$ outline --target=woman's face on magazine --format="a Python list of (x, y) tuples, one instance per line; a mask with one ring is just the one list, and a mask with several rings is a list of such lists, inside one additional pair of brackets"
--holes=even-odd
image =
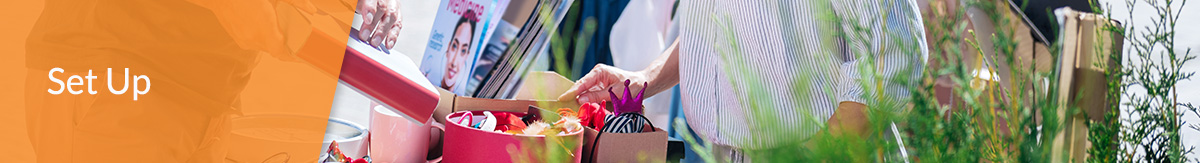
[(443, 76), (444, 87), (451, 88), (456, 84), (455, 80), (468, 56), (468, 52), (472, 38), (472, 28), (466, 23), (460, 23), (456, 28), (453, 36), (447, 49), (446, 55), (447, 62), (445, 74)]

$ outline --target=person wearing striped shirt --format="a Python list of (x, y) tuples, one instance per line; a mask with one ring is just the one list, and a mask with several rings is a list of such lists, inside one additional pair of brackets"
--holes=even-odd
[[(881, 79), (907, 78), (914, 79), (919, 76), (927, 55), (923, 26), (916, 3), (908, 0), (884, 1), (854, 0), (835, 0), (819, 2), (799, 1), (771, 1), (682, 0), (678, 8), (679, 38), (646, 69), (634, 71), (624, 70), (605, 65), (598, 65), (561, 96), (560, 100), (575, 100), (581, 104), (609, 100), (608, 89), (623, 90), (625, 79), (632, 80), (631, 91), (644, 88), (648, 97), (680, 84), (681, 99), (687, 122), (701, 138), (714, 144), (714, 155), (723, 160), (738, 162), (751, 161), (745, 153), (779, 148), (783, 145), (801, 143), (822, 128), (835, 133), (861, 134), (866, 132), (865, 99), (886, 99), (903, 102), (908, 96), (908, 85)], [(900, 106), (871, 106), (898, 112)], [(783, 129), (773, 127), (764, 123), (779, 124)]]

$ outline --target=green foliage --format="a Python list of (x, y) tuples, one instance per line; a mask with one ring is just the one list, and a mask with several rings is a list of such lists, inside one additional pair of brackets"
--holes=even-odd
[[(1119, 108), (1129, 117), (1122, 117), (1116, 113), (1106, 115), (1100, 125), (1089, 126), (1093, 144), (1089, 152), (1093, 156), (1088, 162), (1177, 162), (1200, 161), (1186, 156), (1196, 148), (1182, 145), (1181, 132), (1185, 124), (1182, 120), (1187, 111), (1197, 116), (1197, 108), (1191, 104), (1179, 102), (1176, 84), (1191, 77), (1195, 73), (1182, 71), (1182, 66), (1197, 57), (1190, 55), (1190, 48), (1182, 51), (1175, 46), (1175, 26), (1187, 1), (1183, 0), (1143, 1), (1129, 0), (1125, 3), (1130, 15), (1124, 27), (1113, 26), (1105, 28), (1105, 32), (1125, 36), (1130, 46), (1125, 48), (1125, 53), (1130, 56), (1120, 70), (1109, 75), (1119, 76), (1121, 81), (1109, 83), (1109, 90), (1118, 90), (1107, 95), (1110, 99), (1124, 99)], [(1157, 15), (1151, 18), (1151, 26), (1138, 28), (1132, 23), (1134, 7), (1140, 1), (1152, 7)], [(1114, 55), (1110, 60), (1122, 60), (1121, 55)], [(1194, 123), (1190, 128), (1199, 129)], [(1101, 7), (1094, 7), (1098, 12)]]
[[(1116, 104), (1110, 104), (1108, 110), (1113, 110), (1104, 115), (1100, 121), (1088, 121), (1088, 140), (1091, 144), (1087, 152), (1089, 156), (1086, 162), (1099, 163), (1113, 163), (1118, 162), (1117, 158), (1122, 155), (1120, 144), (1121, 122), (1119, 121), (1120, 115), (1120, 107), (1119, 102), (1124, 89), (1120, 80), (1109, 80), (1106, 85), (1107, 92), (1105, 96), (1106, 100)], [(1116, 36), (1126, 36), (1124, 29), (1116, 24), (1106, 24), (1097, 34), (1103, 34), (1107, 33)], [(1097, 53), (1108, 53), (1108, 62), (1122, 63), (1122, 51), (1115, 51), (1110, 49), (1096, 48)], [(1094, 1), (1090, 1), (1092, 8), (1098, 15), (1103, 15), (1108, 18), (1113, 18), (1110, 12), (1105, 12), (1105, 10), (1112, 10), (1110, 5), (1108, 9), (1102, 8)], [(1104, 75), (1113, 78), (1120, 79), (1125, 76), (1124, 71), (1106, 71)], [(1115, 44), (1120, 42), (1112, 42)]]
[[(1051, 145), (1064, 123), (1054, 114), (1061, 110), (1078, 113), (1078, 108), (1061, 108), (1054, 94), (1062, 90), (1055, 85), (1043, 87), (1032, 86), (1042, 82), (1057, 83), (1057, 72), (1039, 73), (1031, 63), (1021, 63), (1015, 54), (1017, 45), (1010, 22), (1015, 22), (1002, 15), (1007, 8), (996, 5), (995, 1), (967, 1), (967, 6), (980, 9), (996, 28), (996, 32), (986, 34), (993, 47), (985, 48), (979, 47), (975, 32), (968, 32), (963, 7), (948, 13), (935, 13), (933, 17), (925, 17), (928, 33), (935, 33), (929, 42), (932, 61), (938, 64), (936, 69), (925, 69), (918, 81), (906, 81), (902, 78), (884, 79), (874, 72), (864, 72), (865, 79), (914, 85), (909, 101), (902, 101), (910, 106), (900, 112), (888, 112), (879, 106), (897, 106), (882, 98), (867, 98), (870, 126), (875, 131), (885, 131), (890, 122), (901, 122), (902, 137), (911, 158), (891, 159), (883, 151), (896, 148), (897, 141), (887, 141), (887, 133), (876, 133), (861, 137), (847, 137), (833, 135), (823, 129), (809, 139), (796, 144), (783, 144), (781, 150), (759, 152), (752, 155), (755, 160), (780, 161), (817, 161), (840, 162), (889, 161), (952, 162), (1059, 162), (1068, 160), (1052, 160)], [(1089, 160), (1101, 160), (1115, 158), (1122, 148), (1114, 148), (1116, 132), (1140, 133), (1146, 135), (1156, 132), (1123, 128), (1115, 120), (1119, 113), (1111, 112), (1099, 125), (1091, 125), (1090, 141), (1094, 142), (1090, 154)], [(760, 88), (748, 83), (751, 94), (740, 100), (753, 113), (756, 125), (774, 129), (784, 129), (769, 116), (776, 108), (767, 108), (773, 103), (754, 91), (766, 91), (771, 88)], [(1005, 68), (1010, 86), (1033, 91), (1011, 92), (996, 82), (981, 82), (971, 73), (980, 68), (995, 70)], [(948, 106), (941, 105), (936, 98), (935, 83), (938, 78), (949, 79), (952, 95), (959, 100)], [(1157, 132), (1175, 144), (1153, 145), (1149, 147), (1181, 148), (1178, 142), (1178, 125), (1161, 126), (1175, 132)], [(754, 72), (738, 67), (727, 67), (726, 71), (749, 83), (760, 83)], [(731, 39), (729, 45), (716, 45), (728, 49), (721, 51), (724, 61), (738, 62), (738, 53), (736, 41)], [(857, 26), (847, 33), (837, 35), (848, 41), (863, 41), (863, 27)], [(1177, 112), (1167, 112), (1158, 116), (1170, 123), (1149, 123), (1154, 124), (1179, 124)], [(1117, 94), (1126, 93), (1121, 80), (1109, 81), (1109, 91)], [(963, 55), (992, 54), (975, 64), (964, 63)], [(821, 19), (843, 25), (858, 25), (834, 16), (828, 16)], [(1179, 73), (1178, 67), (1191, 58), (1185, 58), (1169, 64), (1177, 68), (1159, 71)], [(708, 161), (714, 159), (708, 149), (698, 148)], [(1050, 47), (1051, 54), (1059, 54), (1059, 42)], [(804, 88), (792, 88), (797, 95), (808, 95)], [(1175, 83), (1153, 83), (1157, 86), (1173, 87)], [(1108, 101), (1119, 101), (1120, 96), (1110, 95)], [(1180, 73), (1166, 76), (1183, 77), (1191, 74)], [(1181, 157), (1185, 150), (1168, 154)], [(726, 34), (731, 35), (729, 24), (725, 23)], [(1127, 71), (1113, 71), (1114, 75), (1124, 75)], [(1148, 63), (1145, 67), (1168, 67)], [(1173, 107), (1193, 108), (1190, 105), (1181, 104)], [(803, 83), (809, 79), (801, 77), (795, 81)], [(1113, 60), (1120, 60), (1121, 55), (1111, 55)], [(875, 57), (868, 57), (868, 62), (872, 63)], [(1176, 82), (1184, 78), (1169, 78)], [(729, 20), (714, 19), (715, 23)], [(1156, 39), (1166, 43), (1172, 40)], [(812, 85), (798, 84), (803, 87)]]
[[(1017, 43), (1008, 17), (1003, 16), (1007, 8), (997, 5), (996, 1), (966, 1), (967, 6), (981, 10), (995, 27), (995, 32), (987, 35), (993, 45), (988, 52), (980, 47), (973, 31), (960, 35), (966, 28), (965, 22), (957, 21), (964, 19), (966, 6), (950, 13), (937, 13), (938, 17), (925, 19), (930, 33), (945, 33), (936, 36), (930, 44), (932, 62), (942, 63), (940, 68), (927, 70), (922, 79), (927, 80), (917, 88), (913, 89), (912, 110), (909, 115), (908, 131), (917, 160), (935, 162), (1045, 162), (1051, 159), (1049, 142), (1052, 142), (1062, 123), (1053, 113), (1059, 110), (1057, 100), (1038, 91), (1056, 95), (1057, 85), (1050, 85), (1046, 88), (1030, 86), (1041, 79), (1057, 75), (1036, 72), (1033, 64), (1021, 63), (1015, 54)], [(947, 78), (953, 83), (949, 84), (953, 97), (959, 100), (948, 106), (942, 106), (935, 100), (934, 81), (939, 78)], [(1017, 90), (1029, 90), (1033, 91), (1011, 92), (1012, 88), (1002, 87), (1000, 83), (982, 81), (972, 74), (982, 67), (997, 73), (1007, 73), (1009, 85)], [(981, 62), (973, 64), (963, 63), (963, 56), (979, 55)], [(1007, 65), (1007, 71), (1000, 71), (1000, 65)], [(959, 48), (964, 42), (969, 46), (963, 50)], [(1037, 123), (1038, 118), (1044, 123)]]
[[(872, 80), (860, 86), (869, 90), (887, 82), (909, 85), (910, 98), (898, 101), (880, 96), (864, 96), (871, 133), (860, 136), (846, 136), (830, 133), (822, 124), (826, 119), (805, 115), (805, 128), (818, 130), (803, 140), (781, 144), (768, 151), (746, 151), (747, 156), (755, 161), (774, 162), (1060, 162), (1077, 160), (1053, 160), (1051, 144), (1065, 123), (1055, 113), (1061, 110), (1078, 113), (1079, 108), (1061, 108), (1055, 95), (1062, 90), (1055, 84), (1040, 86), (1043, 82), (1057, 83), (1057, 72), (1044, 73), (1015, 55), (1018, 43), (1011, 22), (1016, 22), (1002, 15), (1009, 9), (997, 3), (1001, 0), (963, 0), (966, 5), (945, 13), (938, 10), (924, 18), (929, 47), (930, 67), (920, 70), (920, 76), (914, 80), (902, 77), (887, 78), (875, 71), (860, 72), (861, 79)], [(1123, 26), (1105, 26), (1102, 31), (1125, 37), (1130, 44), (1124, 52), (1100, 49), (1096, 52), (1111, 54), (1107, 60), (1122, 64), (1117, 71), (1108, 71), (1105, 75), (1119, 79), (1108, 81), (1106, 99), (1121, 105), (1111, 105), (1110, 111), (1099, 121), (1089, 122), (1088, 140), (1091, 144), (1086, 162), (1176, 162), (1199, 161), (1186, 157), (1195, 148), (1182, 145), (1180, 132), (1185, 126), (1182, 119), (1186, 112), (1200, 116), (1200, 111), (1192, 105), (1180, 102), (1176, 94), (1176, 84), (1191, 77), (1194, 73), (1182, 71), (1183, 65), (1197, 57), (1190, 55), (1190, 49), (1180, 51), (1174, 44), (1174, 28), (1182, 9), (1169, 6), (1184, 6), (1186, 0), (1146, 0), (1159, 14), (1152, 27), (1135, 29), (1130, 21)], [(781, 88), (766, 88), (763, 77), (748, 67), (726, 66), (723, 70), (739, 83), (744, 83), (749, 94), (738, 96), (753, 124), (763, 130), (782, 131), (797, 130), (783, 125), (783, 121), (775, 117), (780, 109), (800, 109), (796, 108), (776, 108), (766, 92)], [(720, 27), (727, 40), (717, 46), (722, 62), (739, 63), (748, 62), (741, 58), (731, 18), (714, 12), (713, 24)], [(869, 42), (868, 28), (822, 9), (818, 20), (828, 23), (853, 26), (847, 31), (834, 32), (837, 37), (849, 42)], [(976, 33), (967, 29), (965, 8), (979, 8), (996, 28), (996, 33)], [(713, 143), (699, 143), (698, 138), (685, 136), (685, 141), (707, 162), (722, 161), (712, 151)], [(1008, 85), (980, 80), (972, 73), (982, 68), (1006, 73)], [(792, 91), (799, 102), (811, 93), (808, 75), (797, 75), (796, 88), (784, 88)], [(955, 100), (951, 105), (944, 105), (936, 98), (939, 79), (946, 81)], [(749, 139), (796, 137), (793, 132), (767, 132)], [(1049, 46), (1052, 58), (1058, 58), (1060, 42)], [(916, 55), (919, 47), (902, 45), (907, 54)], [(976, 63), (963, 57), (989, 53)], [(981, 47), (977, 38), (982, 38), (991, 43), (992, 47)], [(875, 70), (874, 64), (863, 64), (858, 69)], [(1133, 7), (1139, 1), (1131, 0), (1126, 3), (1132, 13)], [(867, 55), (866, 63), (875, 63), (876, 56)], [(900, 149), (907, 150), (907, 156), (898, 154)], [(566, 48), (555, 48), (555, 52), (566, 52)], [(822, 92), (834, 100), (833, 92)], [(877, 53), (856, 51), (857, 55)], [(901, 134), (889, 132), (894, 126)], [(591, 38), (589, 32), (578, 37)], [(687, 130), (682, 126), (672, 126), (679, 130)], [(892, 40), (896, 42), (911, 42), (911, 40)], [(1111, 17), (1111, 13), (1097, 12)], [(1200, 129), (1194, 124), (1189, 128)], [(1098, 6), (1093, 11), (1102, 11)], [(887, 0), (878, 3), (892, 3)]]

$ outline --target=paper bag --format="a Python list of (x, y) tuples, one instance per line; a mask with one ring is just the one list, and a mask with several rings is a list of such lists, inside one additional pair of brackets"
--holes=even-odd
[(583, 162), (661, 162), (666, 160), (668, 133), (664, 130), (646, 124), (642, 133), (602, 133), (590, 127), (584, 130)]

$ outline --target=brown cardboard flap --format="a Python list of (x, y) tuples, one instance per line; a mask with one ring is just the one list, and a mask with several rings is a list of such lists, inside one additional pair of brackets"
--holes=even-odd
[(577, 111), (580, 105), (574, 101), (557, 101), (556, 98), (565, 92), (575, 83), (554, 72), (544, 71), (537, 71), (528, 73), (517, 91), (513, 99), (489, 99), (465, 97), (456, 97), (454, 106), (456, 110), (490, 110), (501, 111), (524, 112), (531, 105), (547, 110), (556, 110), (560, 108), (569, 108)]
[(517, 100), (495, 99), (461, 97), (455, 97), (454, 111), (470, 110), (475, 111), (498, 111), (521, 112), (526, 112), (530, 105), (539, 107), (543, 109), (552, 111), (561, 108), (571, 108), (572, 110), (576, 110), (580, 107), (576, 102), (572, 101), (568, 102), (560, 101), (532, 100)]
[(528, 73), (515, 94), (514, 99), (546, 100), (556, 100), (559, 96), (567, 91), (570, 87), (574, 85), (574, 82), (564, 77), (557, 73), (549, 71), (534, 71)]
[(438, 89), (441, 95), (437, 107), (434, 112), (435, 120), (444, 123), (445, 116), (455, 111), (472, 110), (502, 111), (517, 112), (526, 112), (530, 105), (536, 106), (543, 109), (552, 111), (561, 108), (569, 108), (577, 111), (580, 105), (574, 101), (555, 101), (555, 99), (575, 83), (556, 73), (547, 71), (537, 71), (535, 72), (529, 72), (524, 81), (518, 89), (515, 99), (490, 99), (459, 96), (443, 89)]
[(1119, 61), (1108, 60), (1110, 54), (1120, 54), (1123, 36), (1106, 33), (1103, 29), (1105, 25), (1120, 26), (1119, 22), (1113, 21), (1096, 14), (1080, 12), (1067, 8), (1059, 8), (1054, 11), (1064, 23), (1060, 26), (1063, 37), (1059, 38), (1062, 43), (1062, 56), (1057, 66), (1060, 92), (1056, 95), (1060, 108), (1077, 107), (1084, 109), (1082, 113), (1069, 112), (1065, 109), (1059, 109), (1056, 114), (1064, 121), (1063, 132), (1059, 132), (1052, 143), (1052, 149), (1055, 160), (1064, 159), (1082, 160), (1087, 157), (1086, 153), (1088, 138), (1085, 115), (1093, 120), (1100, 120), (1103, 115), (1111, 111), (1109, 105), (1115, 103), (1106, 99), (1108, 81), (1120, 81), (1106, 76), (1104, 72), (1119, 69)]
[(661, 162), (666, 160), (667, 146), (667, 131), (647, 125), (645, 127), (654, 128), (654, 132), (630, 133), (602, 133), (592, 128), (586, 128), (584, 132), (584, 145), (582, 162)]

